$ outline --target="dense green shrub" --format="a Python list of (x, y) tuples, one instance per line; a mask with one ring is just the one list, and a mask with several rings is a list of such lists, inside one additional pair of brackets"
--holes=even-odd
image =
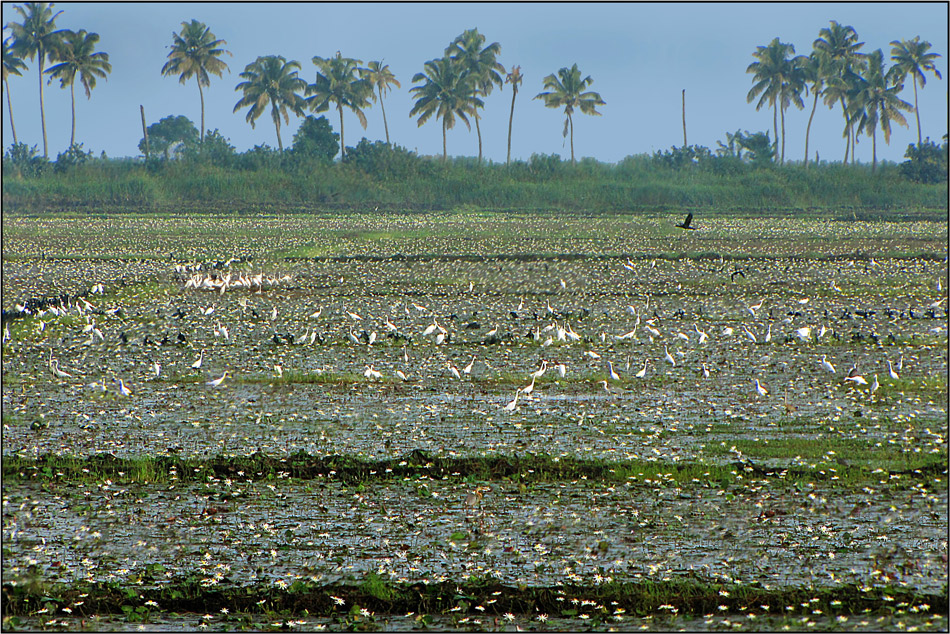
[(901, 174), (907, 179), (918, 183), (933, 184), (948, 181), (948, 145), (946, 139), (941, 147), (928, 139), (919, 145), (910, 144), (905, 152), (905, 156), (908, 160), (902, 163), (900, 167)]

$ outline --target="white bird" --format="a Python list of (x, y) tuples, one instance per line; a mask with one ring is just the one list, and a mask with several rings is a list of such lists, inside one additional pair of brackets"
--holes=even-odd
[(221, 385), (227, 376), (227, 371), (225, 371), (219, 378), (207, 381), (206, 384), (213, 387), (217, 387)]
[(153, 372), (155, 377), (159, 377), (161, 372), (161, 365), (156, 361), (157, 362), (153, 362), (151, 368)]
[(765, 342), (770, 342), (771, 338), (771, 324), (768, 324), (767, 332), (764, 339)]
[(52, 373), (59, 378), (72, 378), (72, 375), (58, 368), (58, 360), (52, 360), (50, 365)]
[(761, 385), (757, 378), (752, 380), (754, 380), (756, 392), (763, 397), (767, 396), (769, 392), (765, 387)]
[(757, 304), (753, 305), (747, 307), (748, 312), (752, 315), (754, 320), (756, 317), (756, 311), (760, 309), (763, 305), (764, 299), (760, 299), (760, 300)]
[(539, 368), (539, 369), (529, 374), (533, 378), (539, 378), (545, 374), (547, 367), (547, 361), (543, 359)]
[(901, 354), (898, 363), (897, 368), (898, 372), (903, 370), (903, 365), (904, 357), (902, 352)]
[(430, 324), (423, 332), (423, 336), (428, 336), (437, 330), (439, 326), (435, 320), (433, 320), (433, 324)]
[(367, 365), (363, 373), (364, 377), (368, 379), (376, 379), (381, 378), (382, 374), (374, 369), (372, 365)]
[(521, 389), (521, 393), (526, 396), (530, 395), (533, 391), (535, 386), (535, 382), (537, 377), (533, 376), (529, 385)]
[(676, 338), (681, 339), (687, 342), (688, 344), (689, 340), (689, 336), (684, 333), (681, 332), (677, 333)]
[(455, 378), (460, 380), (461, 376), (459, 370), (451, 363), (447, 363), (447, 367), (451, 373)]
[(845, 377), (844, 381), (849, 381), (853, 382), (858, 385), (867, 385), (867, 381), (863, 378), (865, 377), (856, 374)]
[(617, 374), (612, 365), (612, 362), (608, 360), (608, 375), (612, 380), (619, 381), (620, 379), (619, 375)]
[(811, 328), (806, 326), (807, 327), (801, 327), (796, 330), (796, 335), (800, 340), (805, 341), (809, 341), (811, 334)]
[(476, 355), (473, 355), (473, 357), (469, 364), (463, 367), (462, 372), (465, 374), (470, 374), (474, 366), (474, 363), (476, 359)]
[(277, 307), (275, 306), (271, 310), (270, 317), (269, 316), (270, 321), (275, 321), (277, 317), (278, 313)]
[(518, 401), (521, 391), (520, 387), (516, 392), (514, 399), (507, 403), (503, 408), (506, 412), (512, 412), (516, 409)]
[(556, 365), (555, 366), (555, 367), (560, 377), (563, 378), (566, 376), (566, 366), (564, 363), (560, 363)]
[(870, 387), (870, 392), (868, 393), (872, 394), (879, 389), (879, 383), (878, 376), (876, 373)]
[(640, 378), (644, 378), (646, 373), (648, 361), (648, 359), (644, 361), (644, 365), (642, 369), (639, 371), (635, 373), (635, 377)]
[(724, 327), (721, 333), (725, 336), (729, 336), (733, 335), (735, 331), (732, 327)]
[(670, 363), (674, 368), (676, 364), (675, 360), (670, 354), (666, 345), (664, 345), (665, 355), (664, 357), (666, 361)]
[(226, 340), (229, 340), (229, 332), (226, 326), (221, 325), (218, 321), (216, 332)]
[(387, 315), (384, 325), (387, 329), (387, 330), (391, 332), (395, 332), (397, 330), (397, 326), (391, 322), (390, 318)]
[(127, 397), (131, 397), (132, 393), (122, 380), (122, 379), (117, 377), (116, 382), (118, 385), (118, 390), (120, 395)]
[(400, 370), (396, 369), (394, 373), (400, 380), (404, 381), (404, 382), (408, 380), (406, 375)]
[(827, 361), (826, 356), (827, 355), (823, 355), (820, 364), (822, 368), (832, 373), (836, 373), (836, 369), (831, 362)]
[(496, 326), (487, 332), (486, 335), (487, 337), (491, 337), (495, 335), (496, 335), (498, 328), (497, 324)]
[(9, 330), (8, 325), (4, 325), (4, 329), (2, 338), (2, 342), (5, 343), (11, 340), (11, 334)]
[(702, 369), (702, 373), (704, 378), (708, 378), (710, 374), (709, 370), (706, 364), (704, 363), (703, 362)]
[(585, 350), (584, 355), (588, 356), (590, 359), (595, 360), (602, 358), (599, 354), (593, 351), (586, 351)]
[(345, 309), (344, 308), (345, 313), (352, 319), (355, 321), (361, 321), (363, 318), (359, 315), (358, 314)]
[(747, 336), (753, 343), (757, 343), (757, 339), (753, 333), (743, 326), (743, 331)]
[(282, 378), (283, 374), (283, 369), (281, 365), (277, 364), (276, 363), (273, 367), (276, 373), (278, 378)]
[(200, 369), (201, 366), (203, 362), (203, 349), (196, 360), (191, 366), (192, 369)]
[(698, 344), (704, 344), (708, 338), (707, 333), (698, 329), (698, 325), (694, 324), (694, 328), (695, 332), (699, 335), (699, 339)]
[(315, 319), (319, 318), (322, 313), (322, 308), (321, 308), (316, 311), (310, 314), (309, 316), (311, 319)]
[(598, 383), (604, 388), (605, 392), (610, 392), (609, 385), (607, 380), (602, 380)]
[(888, 366), (889, 376), (894, 380), (899, 380), (899, 376), (897, 372), (893, 369), (892, 364), (890, 360), (887, 361)]
[(435, 340), (435, 344), (437, 345), (441, 345), (445, 342), (446, 336), (444, 332), (439, 332), (436, 336)]
[(369, 336), (368, 339), (368, 345), (371, 345), (376, 341), (377, 337), (377, 333), (376, 331), (372, 331)]

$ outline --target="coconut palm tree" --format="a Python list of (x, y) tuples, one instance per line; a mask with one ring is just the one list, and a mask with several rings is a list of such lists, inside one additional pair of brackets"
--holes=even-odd
[[(464, 72), (472, 76), (471, 86), (473, 98), (489, 96), (495, 85), (503, 86), (503, 79), (500, 73), (504, 73), (504, 68), (496, 59), (501, 49), (501, 45), (497, 42), (484, 46), (486, 38), (475, 29), (468, 29), (461, 34), (445, 49), (445, 54), (460, 65)], [(474, 115), (479, 146), (479, 153), (478, 160), (480, 165), (482, 158), (482, 140), (480, 129), (478, 109), (484, 105), (475, 107)]]
[(813, 50), (809, 57), (803, 58), (800, 66), (803, 79), (806, 83), (805, 87), (806, 95), (810, 91), (814, 99), (806, 130), (804, 165), (807, 169), (809, 157), (809, 146), (810, 130), (819, 98), (823, 93), (826, 74), (825, 67), (828, 57), (818, 50)]
[(900, 76), (902, 71), (895, 66), (885, 73), (882, 50), (878, 49), (867, 56), (866, 70), (860, 79), (853, 100), (858, 119), (857, 133), (863, 132), (872, 137), (872, 172), (876, 171), (876, 131), (879, 126), (884, 134), (885, 143), (890, 143), (891, 121), (907, 127), (906, 119), (900, 111), (912, 111), (912, 106), (897, 96), (902, 88)]
[(105, 78), (112, 70), (108, 54), (103, 52), (94, 52), (95, 45), (100, 39), (98, 34), (81, 30), (77, 32), (66, 31), (55, 55), (56, 60), (60, 62), (45, 71), (50, 77), (50, 82), (54, 79), (60, 79), (62, 88), (69, 86), (71, 94), (71, 127), (70, 148), (75, 144), (76, 115), (74, 86), (77, 73), (80, 82), (84, 88), (87, 99), (91, 99), (91, 91), (95, 88), (97, 78)]
[(920, 41), (919, 36), (915, 36), (913, 40), (892, 41), (891, 58), (894, 61), (898, 79), (902, 84), (907, 74), (912, 74), (914, 89), (914, 109), (917, 121), (918, 146), (922, 143), (919, 113), (917, 84), (924, 88), (926, 82), (924, 71), (932, 71), (938, 79), (942, 79), (940, 72), (936, 69), (935, 61), (939, 54), (926, 52), (932, 47), (928, 41)]
[(228, 42), (217, 38), (205, 24), (193, 19), (191, 22), (182, 22), (181, 33), (173, 33), (173, 43), (166, 62), (161, 71), (163, 75), (168, 76), (178, 74), (180, 83), (185, 84), (191, 77), (195, 77), (198, 85), (201, 104), (201, 123), (199, 141), (203, 142), (205, 123), (203, 87), (210, 85), (209, 72), (221, 78), (224, 70), (229, 70), (228, 66), (220, 57), (224, 54), (232, 54), (221, 47)]
[(475, 97), (471, 86), (472, 76), (464, 72), (458, 63), (447, 57), (426, 61), (423, 71), (413, 76), (412, 82), (421, 84), (410, 89), (410, 93), (417, 99), (410, 112), (410, 116), (420, 115), (416, 125), (421, 126), (434, 114), (437, 119), (442, 118), (443, 146), (443, 160), (447, 160), (447, 130), (454, 128), (457, 118), (463, 121), (470, 131), (471, 125), (467, 117), (475, 115), (476, 108), (482, 105), (481, 99)]
[(567, 137), (570, 132), (571, 156), (573, 166), (575, 162), (573, 135), (574, 129), (572, 116), (576, 108), (585, 114), (600, 115), (595, 106), (607, 104), (598, 93), (592, 91), (582, 92), (594, 82), (590, 75), (582, 79), (576, 62), (570, 69), (566, 67), (559, 69), (557, 73), (546, 76), (543, 80), (543, 87), (549, 90), (535, 95), (534, 99), (543, 99), (546, 107), (557, 108), (564, 107), (566, 118), (562, 136)]
[(12, 111), (12, 104), (8, 80), (9, 75), (21, 76), (20, 69), (26, 69), (26, 65), (13, 51), (11, 38), (3, 39), (2, 48), (2, 79), (8, 102), (8, 108), (14, 144), (18, 144)]
[(343, 106), (347, 107), (356, 114), (362, 127), (366, 130), (367, 122), (363, 109), (371, 106), (369, 99), (373, 96), (373, 86), (368, 79), (361, 78), (361, 60), (344, 58), (338, 50), (333, 58), (312, 57), (312, 61), (318, 68), (315, 83), (307, 86), (305, 95), (313, 95), (306, 100), (311, 110), (317, 113), (327, 111), (332, 103), (336, 105), (340, 120), (340, 135), (341, 159), (345, 159), (345, 149), (343, 115)]
[(247, 65), (239, 77), (246, 79), (235, 87), (235, 91), (243, 91), (243, 96), (234, 107), (233, 112), (237, 112), (241, 107), (250, 107), (246, 120), (255, 128), (255, 121), (264, 111), (269, 103), (271, 107), (271, 115), (275, 125), (279, 151), (283, 151), (280, 130), (281, 117), (289, 125), (289, 111), (298, 116), (305, 116), (306, 100), (299, 93), (307, 89), (307, 83), (296, 74), (301, 68), (300, 63), (294, 60), (288, 62), (283, 56), (259, 56), (255, 61)]
[(11, 22), (6, 25), (12, 32), (13, 43), (12, 50), (18, 57), (38, 60), (39, 89), (42, 133), (43, 137), (44, 157), (48, 159), (48, 147), (45, 120), (45, 107), (43, 87), (44, 66), (48, 56), (56, 51), (62, 32), (55, 29), (55, 20), (63, 11), (52, 13), (52, 3), (27, 2), (22, 5), (14, 5), (14, 9), (23, 17), (23, 24)]
[(759, 46), (753, 56), (757, 60), (748, 66), (746, 72), (753, 73), (754, 85), (747, 95), (747, 102), (753, 101), (756, 96), (761, 96), (756, 106), (757, 110), (767, 103), (773, 107), (773, 127), (777, 143), (779, 138), (778, 127), (778, 119), (781, 115), (781, 144), (780, 163), (784, 161), (785, 135), (785, 111), (792, 103), (800, 109), (805, 107), (800, 95), (805, 86), (804, 56), (791, 57), (795, 52), (794, 45), (780, 42), (776, 37), (767, 47)]
[[(365, 69), (361, 70), (361, 76), (368, 80), (373, 87), (378, 91), (378, 97), (382, 112), (386, 137), (386, 143), (390, 144), (387, 121), (383, 101), (384, 94), (389, 91), (389, 85), (394, 85), (398, 88), (401, 88), (401, 84), (389, 69), (389, 65), (385, 65), (381, 61), (370, 61)], [(374, 103), (377, 98), (375, 92), (372, 97)]]
[(835, 21), (831, 21), (829, 27), (823, 28), (819, 31), (819, 38), (814, 41), (813, 48), (827, 55), (828, 62), (825, 66), (825, 80), (824, 103), (830, 107), (840, 102), (846, 123), (843, 136), (847, 138), (844, 162), (847, 165), (849, 153), (853, 156), (853, 147), (855, 142), (851, 111), (848, 104), (849, 96), (853, 91), (858, 75), (864, 63), (865, 54), (858, 52), (864, 43), (856, 41), (858, 37), (854, 28), (850, 26), (843, 26)]
[(523, 80), (523, 76), (520, 70), (520, 65), (513, 67), (511, 71), (506, 75), (505, 82), (511, 84), (513, 94), (512, 99), (511, 110), (509, 120), (508, 135), (507, 154), (506, 165), (510, 164), (512, 129), (513, 118), (515, 99), (517, 95), (519, 87)]

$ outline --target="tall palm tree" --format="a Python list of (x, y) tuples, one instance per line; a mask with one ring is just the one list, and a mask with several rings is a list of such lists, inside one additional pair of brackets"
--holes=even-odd
[(810, 130), (819, 98), (823, 94), (826, 74), (827, 56), (818, 50), (813, 50), (809, 56), (802, 59), (800, 67), (803, 79), (806, 84), (805, 88), (806, 94), (810, 91), (814, 99), (806, 130), (804, 165), (807, 169), (809, 157), (809, 146)]
[(283, 151), (280, 133), (280, 123), (282, 115), (286, 124), (290, 124), (288, 110), (298, 116), (305, 116), (306, 101), (299, 93), (307, 89), (306, 81), (296, 75), (301, 68), (300, 63), (294, 60), (288, 62), (283, 56), (259, 56), (255, 61), (247, 65), (239, 77), (246, 79), (235, 87), (235, 91), (243, 91), (243, 96), (234, 107), (233, 112), (237, 112), (241, 107), (250, 107), (246, 120), (255, 128), (255, 121), (264, 111), (269, 103), (271, 107), (271, 115), (275, 125), (279, 151)]
[(57, 48), (62, 32), (55, 29), (55, 20), (63, 11), (59, 11), (53, 14), (52, 3), (27, 2), (22, 5), (14, 5), (14, 9), (23, 17), (23, 24), (11, 22), (6, 25), (12, 31), (13, 43), (12, 50), (18, 57), (32, 59), (36, 57), (38, 61), (39, 93), (44, 152), (44, 157), (48, 159), (48, 147), (45, 120), (45, 105), (43, 87), (44, 68), (46, 60)]
[(447, 159), (447, 130), (454, 127), (457, 118), (463, 121), (470, 131), (471, 127), (467, 116), (474, 116), (477, 107), (482, 105), (481, 100), (474, 96), (471, 84), (472, 78), (470, 74), (464, 72), (456, 62), (447, 57), (426, 61), (423, 71), (413, 76), (412, 83), (425, 82), (410, 89), (411, 94), (418, 98), (410, 112), (410, 116), (420, 115), (417, 121), (418, 126), (423, 125), (433, 114), (442, 120), (443, 144), (443, 161)]
[(573, 166), (575, 162), (573, 135), (574, 128), (572, 116), (576, 108), (585, 114), (600, 115), (595, 106), (607, 104), (598, 93), (592, 91), (582, 92), (594, 82), (590, 75), (582, 79), (576, 62), (570, 69), (564, 67), (558, 70), (556, 74), (547, 75), (543, 80), (543, 86), (547, 91), (537, 94), (534, 99), (543, 99), (546, 107), (557, 108), (564, 107), (566, 118), (562, 136), (567, 137), (570, 131), (571, 158)]
[(74, 146), (76, 123), (74, 85), (77, 74), (84, 88), (87, 99), (91, 99), (91, 90), (95, 88), (97, 78), (104, 78), (112, 70), (108, 54), (103, 52), (93, 52), (96, 44), (100, 39), (98, 34), (81, 30), (77, 32), (65, 31), (59, 48), (56, 53), (56, 60), (60, 62), (45, 71), (50, 77), (50, 82), (55, 78), (61, 80), (61, 87), (69, 86), (71, 94), (71, 128), (70, 147)]
[(919, 36), (915, 36), (913, 40), (892, 41), (891, 58), (896, 64), (897, 76), (902, 84), (908, 73), (912, 75), (914, 87), (914, 109), (917, 121), (918, 147), (922, 142), (918, 103), (917, 85), (924, 87), (926, 83), (924, 71), (932, 71), (938, 79), (942, 79), (940, 72), (936, 69), (935, 61), (939, 54), (926, 52), (932, 47), (928, 41), (920, 41)]
[(307, 86), (305, 94), (312, 95), (307, 101), (310, 108), (317, 113), (327, 111), (332, 103), (336, 105), (340, 120), (340, 135), (341, 159), (345, 159), (345, 149), (343, 115), (343, 106), (353, 111), (364, 129), (368, 126), (363, 109), (371, 106), (369, 100), (373, 94), (373, 86), (368, 79), (361, 77), (361, 59), (343, 58), (338, 50), (333, 58), (312, 57), (312, 61), (318, 68), (315, 83)]
[(748, 66), (746, 72), (753, 73), (754, 85), (747, 95), (747, 102), (753, 101), (756, 96), (761, 96), (756, 106), (757, 110), (767, 103), (773, 107), (773, 127), (777, 143), (779, 138), (778, 127), (778, 119), (781, 115), (781, 144), (780, 163), (784, 161), (785, 135), (785, 110), (792, 104), (801, 109), (804, 105), (800, 95), (805, 86), (804, 56), (791, 57), (795, 52), (794, 45), (780, 42), (776, 37), (768, 46), (758, 46), (753, 56), (757, 60)]
[(858, 42), (856, 30), (850, 26), (843, 26), (835, 21), (831, 21), (829, 27), (823, 28), (819, 31), (819, 38), (814, 41), (813, 48), (827, 55), (824, 98), (824, 103), (830, 107), (840, 102), (846, 123), (843, 136), (847, 138), (844, 162), (847, 165), (849, 153), (853, 156), (853, 148), (855, 141), (851, 111), (848, 104), (849, 96), (854, 90), (858, 75), (864, 63), (865, 54), (858, 52), (864, 43)]
[[(502, 86), (503, 80), (500, 73), (504, 73), (504, 68), (496, 59), (501, 50), (501, 45), (497, 42), (484, 46), (486, 38), (475, 29), (468, 29), (461, 34), (445, 49), (445, 54), (460, 65), (464, 72), (472, 76), (471, 86), (473, 98), (488, 96), (495, 85)], [(479, 146), (479, 164), (482, 159), (482, 140), (480, 129), (478, 109), (484, 105), (475, 107), (474, 115)]]
[(520, 70), (520, 65), (513, 67), (511, 71), (506, 75), (505, 82), (511, 84), (513, 95), (509, 120), (508, 133), (507, 156), (506, 165), (510, 164), (512, 129), (513, 118), (515, 99), (517, 95), (519, 87), (523, 80), (523, 76)]
[(18, 144), (12, 111), (12, 104), (8, 80), (9, 75), (22, 76), (20, 69), (26, 69), (26, 65), (14, 52), (12, 48), (11, 38), (3, 39), (2, 48), (2, 80), (7, 97), (10, 120), (14, 144)]
[[(394, 85), (398, 88), (401, 88), (401, 84), (389, 69), (389, 65), (385, 65), (381, 61), (370, 61), (365, 69), (361, 70), (361, 74), (378, 92), (378, 97), (382, 112), (386, 137), (386, 143), (390, 144), (387, 121), (383, 101), (384, 94), (389, 91), (389, 85)], [(375, 92), (372, 97), (374, 103), (377, 98)]]
[(205, 24), (193, 19), (191, 22), (182, 22), (181, 33), (173, 33), (173, 42), (167, 61), (161, 71), (163, 75), (168, 76), (178, 74), (180, 83), (184, 84), (192, 77), (196, 77), (201, 103), (201, 124), (199, 140), (202, 143), (205, 130), (205, 118), (203, 86), (210, 86), (209, 72), (222, 78), (224, 70), (229, 70), (228, 66), (220, 57), (224, 54), (232, 54), (221, 47), (228, 42), (217, 38)]
[(876, 132), (879, 125), (884, 135), (885, 142), (889, 144), (892, 121), (907, 127), (906, 119), (900, 111), (912, 111), (912, 106), (898, 97), (901, 88), (901, 70), (895, 66), (885, 73), (882, 51), (879, 49), (868, 55), (866, 71), (860, 80), (853, 99), (858, 117), (857, 133), (864, 132), (872, 137), (872, 172), (876, 171)]

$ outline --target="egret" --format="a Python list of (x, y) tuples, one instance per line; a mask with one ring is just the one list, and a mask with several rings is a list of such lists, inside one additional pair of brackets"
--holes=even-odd
[(116, 377), (116, 382), (118, 385), (118, 392), (123, 396), (127, 397), (131, 397), (132, 393), (130, 389), (125, 385), (121, 378)]
[(769, 392), (765, 387), (761, 385), (757, 378), (753, 379), (755, 384), (755, 389), (758, 395), (763, 397), (767, 396)]
[(600, 359), (601, 357), (599, 354), (593, 351), (585, 351), (584, 354), (585, 355), (591, 359), (594, 360)]
[(806, 326), (807, 327), (801, 327), (796, 330), (796, 336), (801, 340), (806, 342), (810, 340), (811, 332), (811, 328)]
[(382, 374), (376, 370), (374, 368), (372, 365), (367, 365), (363, 373), (364, 377), (371, 380), (381, 378)]
[(605, 392), (610, 392), (609, 385), (607, 380), (601, 380), (599, 383), (603, 388)]
[(445, 341), (446, 337), (446, 333), (440, 332), (436, 335), (435, 342), (436, 345), (442, 345)]
[(704, 344), (708, 338), (707, 333), (698, 329), (698, 325), (694, 323), (694, 328), (695, 332), (699, 335), (699, 339), (698, 344)]
[[(361, 321), (363, 318), (359, 315), (358, 314), (345, 309), (344, 310), (344, 311), (349, 317), (355, 321)], [(276, 308), (275, 310), (275, 316), (276, 314)]]
[(309, 316), (311, 319), (315, 319), (319, 318), (322, 313), (322, 308), (321, 308), (316, 311), (310, 314)]
[(52, 373), (58, 378), (72, 378), (72, 375), (58, 368), (58, 361), (54, 359), (50, 365)]
[(457, 379), (461, 380), (461, 376), (459, 371), (450, 361), (446, 366), (454, 377)]
[(757, 343), (757, 339), (753, 333), (743, 326), (743, 331), (747, 336), (753, 343)]
[(869, 393), (873, 395), (873, 393), (879, 389), (879, 383), (878, 376), (879, 375), (875, 374), (872, 382), (870, 387), (870, 391)]
[(348, 331), (348, 336), (350, 340), (353, 344), (359, 345), (360, 344), (360, 340), (352, 331)]
[(639, 371), (635, 373), (635, 377), (640, 378), (644, 378), (646, 373), (648, 361), (648, 359), (644, 361), (644, 365), (642, 369)]
[(832, 373), (836, 373), (836, 369), (831, 362), (827, 361), (826, 356), (827, 355), (823, 355), (820, 364), (822, 368)]
[(748, 312), (752, 315), (753, 319), (756, 319), (756, 311), (760, 309), (763, 305), (764, 299), (760, 299), (760, 300), (757, 304), (753, 305), (747, 307)]
[(196, 370), (201, 368), (203, 361), (203, 354), (204, 350), (201, 350), (201, 351), (198, 357), (195, 361), (191, 366), (191, 368)]
[(764, 341), (768, 343), (771, 339), (771, 324), (769, 324), (767, 330), (767, 332), (765, 336)]
[(151, 368), (156, 378), (160, 376), (161, 370), (161, 366), (156, 360), (154, 363), (153, 361)]
[(526, 396), (528, 396), (532, 393), (534, 389), (535, 383), (537, 377), (533, 375), (531, 381), (529, 385), (521, 389), (521, 393)]
[(619, 381), (620, 379), (619, 375), (617, 374), (612, 365), (612, 362), (608, 360), (608, 375), (612, 380)]
[(675, 360), (670, 354), (666, 345), (664, 345), (665, 355), (664, 357), (666, 361), (670, 363), (674, 368), (676, 364)]
[(227, 370), (221, 376), (216, 379), (210, 380), (206, 382), (206, 384), (213, 387), (217, 387), (221, 385), (227, 376)]
[(283, 369), (281, 365), (277, 364), (276, 363), (273, 367), (276, 373), (278, 378), (282, 378), (283, 374)]
[(408, 380), (406, 375), (400, 370), (396, 369), (394, 373), (400, 380), (404, 381), (404, 382)]
[(533, 378), (539, 378), (545, 374), (547, 367), (547, 361), (543, 359), (539, 368), (539, 369), (529, 374)]
[(893, 369), (892, 364), (890, 360), (887, 361), (888, 366), (889, 376), (894, 380), (899, 380), (899, 376), (897, 372)]
[(473, 355), (473, 357), (470, 363), (463, 367), (462, 372), (467, 375), (470, 374), (474, 366), (474, 363), (476, 359), (476, 355)]
[(560, 377), (563, 378), (566, 376), (566, 366), (564, 363), (560, 363), (556, 365), (555, 364), (556, 371), (557, 370)]
[(516, 392), (514, 399), (507, 403), (503, 408), (506, 412), (512, 412), (516, 409), (518, 401), (521, 391), (520, 387)]

